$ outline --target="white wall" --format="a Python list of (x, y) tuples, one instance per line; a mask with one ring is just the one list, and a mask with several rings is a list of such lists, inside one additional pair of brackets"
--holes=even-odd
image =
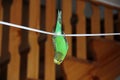
[(108, 4), (114, 5), (115, 6), (120, 7), (120, 0), (98, 0), (98, 1), (107, 3)]

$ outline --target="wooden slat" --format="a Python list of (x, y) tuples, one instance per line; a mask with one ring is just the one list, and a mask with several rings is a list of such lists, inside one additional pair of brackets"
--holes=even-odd
[(92, 10), (93, 14), (92, 12), (91, 23), (91, 33), (100, 33), (100, 13), (99, 6), (98, 5), (94, 5), (93, 3), (92, 8)]
[[(8, 75), (7, 80), (19, 80), (20, 66), (20, 58), (19, 51), (20, 37), (21, 39), (20, 29), (15, 28), (11, 27), (10, 29), (9, 38), (9, 49), (11, 57), (10, 62), (8, 66)], [(11, 9), (10, 22), (13, 23), (17, 24), (21, 24), (21, 14), (22, 4), (22, 0), (13, 0), (13, 5), (12, 3)]]
[[(78, 18), (77, 31), (76, 29), (78, 35), (79, 34), (85, 34), (86, 32), (86, 21), (84, 13), (85, 3), (85, 2), (78, 0), (77, 1), (77, 14)], [(77, 57), (79, 58), (86, 59), (87, 55), (86, 42), (86, 37), (77, 37)]]
[[(2, 25), (0, 23), (0, 55), (1, 57), (1, 52), (2, 40)], [(0, 21), (2, 21), (3, 14), (2, 11), (3, 13), (2, 9), (3, 11), (2, 6), (1, 2), (3, 1), (0, 0), (0, 1)]]
[[(63, 22), (64, 32), (67, 33), (72, 33), (72, 27), (70, 23), (70, 21), (72, 14), (72, 0), (62, 0), (62, 8), (63, 14), (62, 19), (63, 17)], [(69, 46), (68, 55), (71, 55), (72, 53), (72, 37), (67, 37), (68, 42)]]
[[(28, 64), (27, 77), (33, 79), (38, 79), (39, 77), (38, 72), (39, 74), (39, 52), (38, 37), (39, 33), (37, 33), (29, 31), (29, 37), (30, 51), (28, 57)], [(29, 26), (33, 28), (40, 29), (40, 0), (30, 0), (30, 4), (29, 8), (30, 12), (29, 17)]]
[[(114, 30), (113, 21), (113, 10), (107, 7), (105, 7), (105, 11), (104, 16), (105, 20), (105, 24), (104, 29), (105, 27), (105, 33), (113, 33), (114, 32), (113, 28)], [(112, 36), (105, 36), (106, 39), (109, 39), (113, 40), (114, 37)]]
[[(47, 39), (45, 46), (45, 80), (55, 80), (55, 65), (53, 60), (54, 56), (54, 50), (52, 41), (52, 37), (49, 35), (48, 34)], [(55, 22), (56, 17), (55, 19), (56, 13), (55, 9), (56, 11), (56, 5), (55, 7), (56, 3), (56, 0), (46, 0), (46, 21), (45, 22), (46, 26), (46, 30), (51, 32), (52, 31), (53, 31), (55, 24), (56, 20)]]

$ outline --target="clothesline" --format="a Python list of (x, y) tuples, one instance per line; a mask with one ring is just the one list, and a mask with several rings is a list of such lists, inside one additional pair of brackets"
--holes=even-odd
[(54, 35), (59, 36), (71, 36), (72, 38), (72, 36), (76, 37), (85, 36), (109, 36), (116, 35), (120, 35), (120, 33), (108, 33), (94, 34), (61, 34), (63, 35), (57, 34), (50, 32), (45, 31), (32, 28), (28, 27), (15, 24), (2, 21), (0, 21), (0, 24), (9, 26), (22, 29), (36, 32), (44, 34), (51, 35), (56, 36)]

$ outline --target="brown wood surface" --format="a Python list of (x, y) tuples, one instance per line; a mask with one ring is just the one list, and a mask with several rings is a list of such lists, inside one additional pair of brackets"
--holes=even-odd
[(115, 77), (119, 76), (120, 72), (119, 70), (120, 68), (120, 53), (119, 49), (120, 47), (120, 43), (118, 42), (117, 42), (110, 40), (103, 39), (97, 38), (98, 39), (93, 38), (95, 39), (89, 43), (92, 43), (88, 45), (93, 48), (95, 49), (91, 49), (94, 53), (95, 57), (97, 57), (97, 59), (93, 62), (90, 63), (82, 59), (74, 58), (75, 57), (70, 57), (66, 58), (63, 64), (62, 65), (66, 76), (66, 80), (98, 80), (96, 79), (105, 80), (114, 80), (115, 78)]
[[(105, 7), (104, 15), (105, 21), (105, 26), (104, 24), (105, 32), (106, 33), (114, 33), (114, 29), (113, 20), (113, 10), (107, 7)], [(106, 39), (110, 39), (113, 40), (114, 38), (114, 36), (105, 36)]]
[[(106, 64), (103, 66), (98, 66), (100, 67), (96, 69), (96, 74), (100, 79), (101, 80), (114, 80), (118, 75), (119, 77), (120, 71), (119, 72), (120, 66), (120, 55), (119, 56), (107, 64)], [(114, 53), (116, 54), (120, 54), (120, 52), (119, 50), (119, 53)]]
[[(19, 80), (20, 68), (20, 60), (19, 49), (19, 45), (21, 40), (19, 39), (21, 38), (20, 29), (15, 28), (11, 27), (10, 26), (9, 41), (9, 46), (10, 56), (11, 54), (10, 62), (8, 66), (8, 73), (7, 80)], [(10, 22), (12, 23), (19, 24), (20, 26), (21, 22), (21, 14), (22, 10), (21, 12), (22, 6), (22, 0), (13, 0), (13, 2), (11, 8)]]
[(92, 40), (90, 45), (88, 45), (92, 48), (90, 48), (94, 55), (95, 55), (96, 59), (95, 64), (92, 65), (96, 65), (96, 67), (93, 71), (92, 74), (101, 80), (114, 80), (116, 76), (117, 77), (120, 73), (119, 69), (120, 67), (119, 63), (120, 64), (119, 60), (120, 62), (120, 50), (119, 52), (120, 47), (120, 43), (118, 42), (117, 42), (110, 40), (103, 39), (97, 38), (98, 39), (94, 39)]
[[(45, 46), (45, 80), (55, 80), (55, 72), (56, 74), (55, 70), (54, 57), (54, 50), (52, 41), (52, 37), (53, 36), (47, 35), (47, 40)], [(52, 32), (54, 28), (56, 20), (56, 5), (55, 7), (56, 3), (56, 0), (46, 0), (46, 22), (45, 20), (46, 31), (48, 31)]]
[[(2, 40), (2, 25), (0, 23), (0, 55), (1, 57), (1, 52)], [(3, 14), (2, 11), (3, 13), (2, 9), (3, 11), (2, 7), (1, 0), (0, 1), (0, 21), (2, 21)]]
[(111, 41), (113, 40), (108, 40), (100, 38), (93, 38), (95, 39), (91, 39), (90, 43), (89, 41), (90, 45), (89, 43), (88, 46), (90, 49), (96, 61), (100, 62), (101, 61), (102, 62), (107, 58), (111, 56), (112, 56), (111, 58), (114, 56), (112, 55), (116, 55), (114, 57), (120, 55), (120, 54), (115, 54), (113, 54), (117, 52), (115, 51), (118, 51), (120, 47), (120, 43), (119, 42)]
[(94, 80), (92, 76), (93, 75), (87, 74), (89, 75), (83, 76), (85, 77), (80, 80)]
[[(78, 21), (77, 28), (76, 32), (77, 31), (76, 33), (79, 34), (86, 34), (86, 21), (84, 13), (85, 6), (85, 2), (78, 0), (77, 1), (77, 6), (76, 4), (77, 10)], [(77, 37), (77, 57), (79, 58), (86, 59), (87, 58), (87, 54), (86, 43), (86, 37)]]
[[(74, 57), (68, 57), (68, 59), (67, 57), (62, 65), (66, 76), (66, 80), (86, 80), (84, 79), (89, 80), (90, 76), (90, 73), (94, 67), (95, 66), (86, 61), (84, 61), (80, 59), (78, 59)], [(89, 78), (88, 76), (89, 74)]]
[[(38, 41), (38, 37), (39, 33), (29, 31), (29, 35), (28, 33), (29, 37), (30, 51), (28, 57), (28, 65), (27, 76), (28, 78), (37, 79), (39, 78), (39, 50)], [(40, 22), (39, 24), (40, 20), (40, 0), (30, 0), (30, 4), (29, 9), (30, 13), (29, 14), (29, 26), (33, 28), (40, 29)]]
[(92, 11), (91, 24), (91, 33), (95, 34), (96, 33), (100, 33), (100, 10), (98, 5), (94, 5), (93, 3), (92, 7)]
[[(62, 14), (63, 22), (64, 31), (67, 35), (68, 33), (71, 34), (72, 32), (72, 27), (70, 22), (72, 14), (72, 0), (62, 0), (62, 9), (63, 13), (62, 11), (63, 16)], [(69, 46), (68, 55), (71, 55), (72, 53), (72, 37), (67, 37), (68, 42)]]

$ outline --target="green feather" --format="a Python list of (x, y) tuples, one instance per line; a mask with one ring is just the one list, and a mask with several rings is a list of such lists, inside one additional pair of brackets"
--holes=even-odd
[[(67, 53), (68, 49), (68, 44), (64, 36), (53, 36), (53, 41), (55, 50), (54, 63), (59, 64), (57, 65), (61, 64), (65, 57)], [(55, 31), (56, 34), (62, 34), (63, 32), (62, 31), (62, 27), (61, 14), (62, 14), (61, 11), (58, 11), (58, 15), (57, 20)]]

